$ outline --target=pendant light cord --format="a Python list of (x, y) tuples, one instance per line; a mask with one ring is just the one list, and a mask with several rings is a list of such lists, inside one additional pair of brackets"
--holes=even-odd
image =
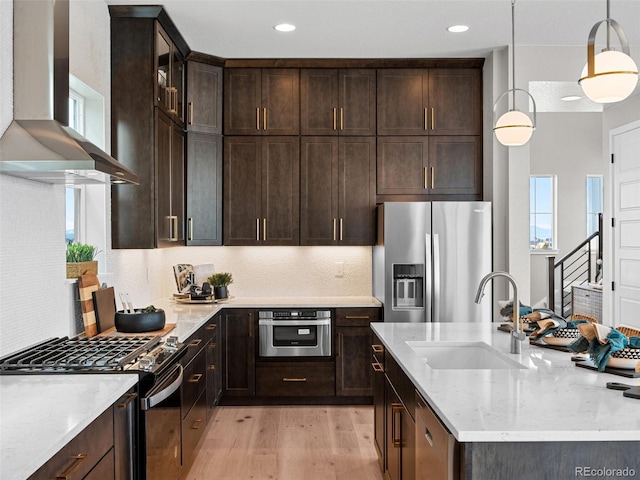
[(607, 21), (606, 36), (606, 50), (609, 51), (610, 49), (610, 33), (611, 27), (610, 18), (610, 0), (606, 0), (606, 17)]
[(516, 95), (515, 88), (516, 90), (515, 77), (515, 0), (512, 0), (511, 4), (512, 28), (512, 33), (511, 37), (512, 43), (512, 85), (512, 109), (515, 110), (516, 108)]

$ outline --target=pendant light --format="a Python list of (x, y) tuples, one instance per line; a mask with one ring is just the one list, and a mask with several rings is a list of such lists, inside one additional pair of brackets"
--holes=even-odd
[[(587, 48), (587, 63), (578, 82), (587, 96), (596, 103), (611, 103), (621, 101), (628, 97), (633, 91), (638, 83), (638, 68), (630, 56), (628, 42), (626, 36), (618, 22), (610, 18), (609, 0), (607, 0), (607, 18), (595, 24), (590, 31)], [(606, 47), (599, 55), (594, 55), (596, 34), (599, 28), (603, 23), (607, 23), (606, 34)], [(612, 28), (620, 42), (622, 52), (616, 51), (610, 47), (610, 37)]]
[[(526, 144), (530, 139), (535, 128), (536, 118), (536, 107), (534, 99), (526, 90), (515, 88), (515, 0), (512, 0), (511, 4), (512, 22), (512, 47), (511, 51), (512, 55), (512, 88), (503, 93), (494, 103), (493, 112), (494, 123), (493, 130), (498, 141), (505, 146), (521, 146)], [(533, 120), (525, 113), (516, 108), (516, 92), (523, 92), (528, 96), (532, 103), (533, 109)], [(499, 117), (496, 122), (497, 109), (498, 103), (504, 98), (508, 98), (510, 93), (511, 95), (511, 106), (508, 111)]]

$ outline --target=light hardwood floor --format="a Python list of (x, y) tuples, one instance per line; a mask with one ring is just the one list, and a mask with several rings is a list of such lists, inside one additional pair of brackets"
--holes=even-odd
[(373, 443), (373, 410), (371, 406), (268, 406), (264, 407), (218, 407), (209, 425), (200, 449), (186, 480), (333, 480), (382, 480)]

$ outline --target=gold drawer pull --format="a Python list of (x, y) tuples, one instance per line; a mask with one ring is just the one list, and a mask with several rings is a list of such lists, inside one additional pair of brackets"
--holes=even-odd
[(127, 407), (137, 396), (137, 393), (130, 393), (126, 394), (126, 399), (121, 403), (117, 405), (118, 408), (123, 409)]
[(202, 374), (195, 374), (187, 381), (190, 383), (198, 383), (202, 377), (204, 375)]
[(368, 319), (371, 317), (368, 315), (348, 315), (344, 318), (349, 319)]
[(199, 345), (202, 341), (202, 339), (196, 339), (191, 342), (190, 342), (188, 346), (190, 347), (194, 347)]
[(285, 377), (281, 380), (284, 382), (307, 382), (307, 378), (306, 377), (298, 378), (291, 378)]
[(373, 352), (378, 353), (382, 353), (384, 352), (384, 348), (383, 346), (378, 344), (373, 344), (372, 347)]
[(85, 454), (79, 454), (71, 457), (74, 461), (70, 467), (64, 472), (56, 476), (56, 479), (61, 480), (66, 480), (70, 479), (79, 468), (82, 463), (89, 457)]
[(217, 370), (217, 366), (214, 364), (212, 365), (210, 365), (209, 370), (211, 371), (215, 371)]
[(210, 324), (205, 327), (206, 330), (215, 330), (217, 328), (217, 324), (213, 323), (214, 324)]
[(191, 428), (196, 430), (200, 428), (202, 426), (203, 420), (204, 419), (196, 419), (193, 424)]
[(433, 447), (433, 437), (429, 430), (425, 426), (425, 431), (424, 435), (430, 446)]
[(371, 364), (374, 371), (378, 373), (383, 373), (384, 371), (384, 369), (380, 363), (376, 362), (372, 362)]

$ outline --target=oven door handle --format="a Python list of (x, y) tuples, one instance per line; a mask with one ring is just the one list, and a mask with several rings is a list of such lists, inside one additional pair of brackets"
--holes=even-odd
[(316, 326), (331, 325), (331, 319), (313, 320), (281, 320), (259, 319), (259, 325), (276, 326)]
[(183, 366), (178, 363), (167, 377), (172, 376), (177, 370), (179, 373), (177, 379), (170, 384), (170, 385), (151, 396), (147, 397), (141, 399), (142, 410), (147, 410), (162, 402), (169, 397), (179, 389), (183, 380)]

